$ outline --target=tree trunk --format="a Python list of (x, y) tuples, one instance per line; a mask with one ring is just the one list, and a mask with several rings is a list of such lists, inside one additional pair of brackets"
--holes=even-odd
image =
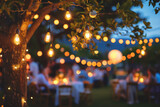
[[(5, 42), (2, 46), (3, 50), (3, 67), (4, 85), (4, 92), (5, 96), (4, 105), (6, 107), (26, 107), (27, 103), (27, 77), (25, 67), (26, 69), (26, 64), (25, 60), (24, 62), (26, 49), (27, 43), (26, 44), (25, 39), (23, 40), (21, 40), (21, 44), (17, 46), (12, 43), (10, 38), (8, 36), (7, 39), (2, 41), (6, 41)], [(2, 40), (0, 42), (1, 42)]]

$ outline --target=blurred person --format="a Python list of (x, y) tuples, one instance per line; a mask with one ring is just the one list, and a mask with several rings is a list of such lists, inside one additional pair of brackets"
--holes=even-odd
[[(134, 101), (134, 100), (136, 96), (136, 86), (128, 86), (128, 104), (134, 104), (134, 102), (138, 103), (138, 99), (137, 101)], [(134, 79), (134, 73), (137, 71), (135, 69), (131, 68), (128, 70), (128, 75), (126, 79), (126, 80), (129, 84), (129, 81), (131, 83), (135, 82)], [(138, 82), (138, 81), (137, 80), (137, 82)]]
[(33, 58), (30, 60), (30, 72), (34, 75), (32, 76), (37, 77), (39, 73), (39, 67), (37, 62), (35, 62)]
[(74, 74), (72, 69), (69, 68), (67, 73), (67, 77), (71, 80), (73, 77), (74, 79)]
[(73, 72), (75, 77), (75, 80), (78, 80), (78, 77), (77, 70), (80, 70), (80, 68), (78, 64), (76, 63), (74, 63), (72, 67)]
[(49, 75), (51, 72), (50, 65), (51, 67), (50, 62), (48, 62), (48, 63), (45, 67), (43, 73), (47, 81), (49, 80)]
[(94, 85), (95, 87), (99, 87), (102, 86), (103, 76), (103, 72), (98, 68), (97, 67), (94, 71)]

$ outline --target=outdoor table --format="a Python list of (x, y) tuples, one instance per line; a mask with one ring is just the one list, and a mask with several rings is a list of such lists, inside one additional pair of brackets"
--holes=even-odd
[[(75, 104), (79, 104), (80, 97), (80, 93), (84, 92), (84, 87), (83, 82), (77, 81), (75, 81), (70, 83), (67, 85), (72, 85), (72, 95), (74, 98), (74, 100)], [(55, 102), (55, 106), (58, 106), (59, 104), (59, 85), (56, 85), (56, 89)]]

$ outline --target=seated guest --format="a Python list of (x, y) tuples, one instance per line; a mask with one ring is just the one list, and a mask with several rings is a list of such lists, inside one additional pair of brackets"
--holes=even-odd
[[(38, 74), (37, 79), (37, 84), (43, 84), (47, 86), (50, 90), (52, 92), (55, 94), (55, 88), (54, 87), (56, 86), (49, 84), (49, 83), (45, 77), (45, 71), (43, 69), (42, 73)], [(41, 89), (44, 91), (45, 93), (45, 89)]]
[[(136, 95), (136, 87), (134, 86), (128, 86), (128, 104), (133, 104), (135, 102), (134, 99)], [(137, 71), (132, 68), (131, 67), (128, 71), (128, 75), (126, 79), (127, 82), (136, 82), (132, 79), (134, 78), (134, 73)], [(136, 102), (138, 102), (137, 100)]]
[(68, 69), (67, 76), (68, 77), (71, 82), (73, 77), (74, 79), (74, 73), (72, 69)]

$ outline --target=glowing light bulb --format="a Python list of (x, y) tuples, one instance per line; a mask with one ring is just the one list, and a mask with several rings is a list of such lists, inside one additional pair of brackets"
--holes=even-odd
[(159, 42), (159, 38), (156, 38), (155, 41), (157, 44)]
[(140, 45), (144, 43), (143, 42), (141, 39), (139, 42)]
[(137, 42), (135, 40), (131, 40), (131, 44), (133, 45)]
[(50, 32), (47, 32), (44, 39), (45, 42), (48, 43), (51, 41), (51, 36)]
[(82, 71), (78, 70), (75, 72), (79, 75), (81, 72)]
[(37, 53), (37, 57), (38, 55), (39, 57), (43, 55), (42, 51), (38, 51)]
[(57, 18), (55, 21), (54, 19), (54, 24), (57, 25), (59, 24), (59, 20)]
[(70, 12), (68, 11), (66, 11), (65, 18), (67, 20), (71, 20), (72, 17)]
[(128, 40), (126, 40), (126, 45), (129, 45), (130, 43), (130, 41)]
[(92, 77), (93, 75), (93, 73), (92, 72), (88, 72), (88, 77)]
[(2, 53), (2, 48), (0, 48), (0, 53)]
[(144, 56), (145, 55), (145, 51), (143, 50), (141, 50), (141, 55)]
[(60, 58), (60, 64), (64, 64), (65, 62), (66, 61), (62, 58), (61, 60)]
[(112, 43), (115, 43), (116, 41), (115, 37), (114, 39), (113, 37), (111, 40)]
[(104, 36), (106, 37), (103, 37), (103, 41), (107, 42), (108, 41), (108, 37)]
[(94, 53), (97, 54), (100, 52), (97, 50), (95, 50)]
[(70, 54), (67, 50), (64, 54), (67, 58)]
[(136, 52), (138, 54), (140, 54), (141, 50), (140, 52), (140, 49), (137, 49)]
[(15, 45), (19, 45), (20, 43), (20, 39), (19, 34), (16, 34), (14, 38), (14, 43)]
[(68, 27), (68, 24), (64, 24), (63, 27), (64, 29), (68, 29), (69, 25)]
[(107, 61), (105, 60), (103, 60), (102, 63), (105, 67), (107, 65)]
[(75, 57), (72, 53), (72, 55), (70, 55), (70, 59), (73, 60), (75, 59)]
[(133, 52), (131, 52), (131, 57), (135, 57), (135, 53)]
[(101, 62), (97, 62), (97, 67), (101, 67), (102, 63), (101, 65)]
[(152, 43), (153, 43), (153, 39), (149, 39), (149, 42)]
[(86, 63), (86, 60), (82, 60), (81, 63), (83, 65), (87, 64)]
[(25, 59), (27, 60), (25, 61), (30, 61), (31, 59), (31, 55), (30, 54), (26, 54)]
[(38, 13), (37, 15), (36, 13), (34, 16), (34, 19), (38, 19), (39, 17)]
[(93, 68), (94, 67), (98, 64), (94, 61), (92, 63)]
[(87, 66), (91, 66), (92, 65), (91, 61), (88, 61), (87, 64)]
[(122, 56), (122, 61), (125, 61), (126, 59), (126, 57), (124, 56)]
[(100, 35), (96, 35), (96, 39), (99, 40), (101, 39), (101, 36)]
[(56, 44), (55, 47), (57, 49), (61, 48), (60, 47), (60, 44)]
[(123, 39), (120, 39), (119, 42), (121, 44), (123, 44)]
[(81, 60), (79, 57), (76, 57), (75, 60), (78, 64)]
[(92, 36), (92, 35), (89, 30), (86, 30), (84, 33), (84, 37), (86, 40), (90, 40)]
[(148, 40), (146, 39), (144, 39), (144, 43), (148, 43)]
[(50, 15), (46, 14), (48, 15), (45, 15), (45, 20), (50, 20)]
[(49, 57), (53, 57), (54, 55), (54, 51), (51, 47), (48, 51), (48, 55)]

